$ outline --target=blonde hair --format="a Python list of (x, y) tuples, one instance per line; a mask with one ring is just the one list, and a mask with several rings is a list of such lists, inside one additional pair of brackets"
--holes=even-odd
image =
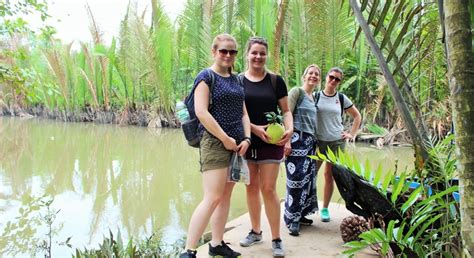
[(307, 74), (308, 73), (310, 68), (314, 68), (318, 70), (320, 79), (318, 84), (317, 87), (320, 88), (321, 80), (321, 70), (319, 66), (315, 64), (310, 64), (310, 65), (306, 67), (303, 73), (301, 78), (302, 82), (303, 85), (304, 83), (304, 78)]
[[(229, 41), (234, 43), (236, 48), (237, 48), (237, 42), (235, 38), (229, 34), (227, 33), (223, 33), (218, 35), (213, 39), (212, 48), (213, 50), (217, 50), (218, 44), (221, 42), (225, 41)], [(233, 68), (233, 66), (232, 66), (228, 68), (229, 75), (230, 74), (232, 74)]]

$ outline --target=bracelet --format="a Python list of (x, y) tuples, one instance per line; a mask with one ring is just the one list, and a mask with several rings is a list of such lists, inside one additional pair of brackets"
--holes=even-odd
[(249, 137), (247, 136), (243, 138), (242, 141), (247, 141), (250, 145), (252, 142), (252, 141), (251, 137)]

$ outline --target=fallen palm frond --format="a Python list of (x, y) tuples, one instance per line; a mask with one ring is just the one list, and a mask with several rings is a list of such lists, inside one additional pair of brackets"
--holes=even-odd
[(392, 253), (396, 255), (415, 255), (419, 257), (434, 256), (442, 256), (446, 254), (459, 255), (462, 251), (462, 244), (460, 240), (460, 222), (459, 203), (455, 197), (459, 190), (457, 180), (453, 180), (455, 173), (455, 161), (451, 155), (454, 148), (452, 135), (437, 144), (432, 143), (430, 158), (436, 159), (441, 177), (414, 178), (414, 173), (402, 172), (398, 175), (390, 171), (383, 173), (380, 165), (376, 170), (372, 170), (368, 161), (364, 164), (359, 163), (356, 159), (340, 151), (336, 154), (329, 150), (326, 156), (319, 154), (313, 157), (333, 163), (333, 174), (338, 188), (346, 203), (346, 207), (354, 213), (379, 222), (375, 224), (374, 228), (359, 235), (360, 240), (347, 243), (346, 246), (351, 248), (343, 253), (351, 255), (370, 246), (375, 246), (380, 255), (386, 256)]

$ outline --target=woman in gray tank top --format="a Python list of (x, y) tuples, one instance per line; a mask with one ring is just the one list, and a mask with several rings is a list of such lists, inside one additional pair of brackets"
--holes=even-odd
[(309, 158), (308, 155), (314, 155), (316, 147), (316, 109), (313, 91), (317, 86), (319, 89), (321, 69), (316, 65), (312, 64), (307, 67), (302, 75), (303, 87), (294, 87), (289, 93), (289, 105), (293, 115), (294, 131), (290, 141), (285, 146), (285, 154), (287, 157), (285, 162), (286, 168), (286, 192), (284, 216), (285, 223), (289, 230), (289, 234), (293, 236), (298, 236), (300, 231), (300, 225), (311, 225), (313, 221), (305, 216), (315, 213), (318, 209), (317, 195), (316, 190), (316, 173), (317, 165), (316, 160)]
[[(351, 100), (341, 93), (337, 92), (337, 88), (340, 84), (343, 78), (343, 72), (338, 66), (330, 69), (326, 76), (325, 88), (317, 94), (316, 109), (317, 107), (317, 132), (318, 146), (319, 150), (322, 154), (326, 154), (328, 148), (334, 153), (337, 153), (338, 149), (344, 150), (346, 141), (354, 141), (361, 122), (361, 116), (358, 110), (353, 104)], [(328, 207), (334, 188), (334, 180), (332, 174), (332, 168), (331, 164), (326, 163), (324, 171), (324, 176), (325, 180), (323, 192), (323, 208), (321, 211), (321, 221), (326, 222), (330, 222), (330, 217)], [(350, 131), (346, 132), (342, 123), (342, 113), (347, 112), (353, 119), (353, 123)]]

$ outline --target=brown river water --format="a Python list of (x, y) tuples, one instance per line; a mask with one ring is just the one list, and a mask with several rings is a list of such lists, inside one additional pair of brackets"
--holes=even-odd
[[(154, 233), (161, 234), (163, 243), (170, 244), (185, 236), (188, 222), (195, 207), (202, 197), (201, 182), (198, 160), (198, 150), (187, 146), (180, 129), (152, 129), (88, 123), (68, 123), (46, 120), (0, 117), (0, 250), (6, 256), (11, 256), (5, 249), (14, 250), (21, 256), (31, 252), (31, 244), (18, 244), (18, 239), (45, 239), (46, 227), (44, 223), (35, 224), (34, 218), (41, 216), (45, 211), (30, 212), (28, 219), (21, 221), (23, 227), (29, 226), (38, 232), (18, 232), (14, 236), (5, 232), (8, 222), (21, 224), (20, 208), (25, 211), (29, 199), (46, 195), (54, 198), (50, 208), (59, 211), (53, 224), (57, 229), (52, 242), (61, 242), (72, 236), (70, 243), (74, 249), (53, 243), (53, 257), (69, 256), (75, 248), (96, 247), (111, 229), (114, 234), (120, 229), (122, 236), (142, 239)], [(377, 149), (368, 145), (350, 144), (346, 149), (363, 163), (368, 159), (373, 167), (382, 166), (386, 172), (397, 164), (399, 170), (412, 167), (413, 155), (411, 148), (389, 148)], [(237, 184), (233, 194), (229, 220), (247, 212), (244, 184)], [(283, 199), (285, 191), (285, 172), (281, 167), (278, 183), (278, 193)], [(318, 193), (322, 190), (322, 173), (318, 175)], [(331, 200), (342, 202), (337, 192)]]

